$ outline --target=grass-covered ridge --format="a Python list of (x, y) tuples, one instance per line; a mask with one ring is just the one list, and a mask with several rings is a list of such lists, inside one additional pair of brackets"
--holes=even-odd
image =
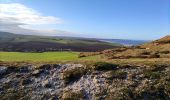
[(11, 51), (28, 52), (36, 52), (53, 51), (87, 51), (85, 52), (94, 51), (100, 51), (106, 49), (118, 47), (122, 46), (122, 45), (115, 43), (110, 43), (101, 41), (97, 39), (85, 38), (66, 37), (44, 36), (43, 36), (25, 35), (9, 33), (7, 32), (0, 32), (0, 51)]

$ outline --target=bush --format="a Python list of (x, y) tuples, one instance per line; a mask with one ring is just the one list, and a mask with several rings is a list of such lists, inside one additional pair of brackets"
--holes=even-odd
[(78, 67), (70, 70), (68, 70), (64, 72), (63, 71), (62, 78), (65, 82), (65, 84), (68, 84), (76, 81), (82, 77), (87, 71), (83, 68)]
[(121, 89), (116, 92), (112, 92), (108, 93), (107, 97), (106, 95), (106, 100), (139, 100), (137, 99), (133, 99), (133, 94), (131, 89), (127, 87), (122, 87)]
[(168, 66), (164, 65), (154, 65), (151, 67), (151, 71), (161, 71), (166, 70), (164, 69)]
[(117, 67), (118, 65), (105, 62), (97, 62), (93, 65), (93, 69), (96, 70), (102, 71), (113, 70), (117, 69)]
[(159, 72), (147, 71), (148, 72), (144, 73), (144, 77), (146, 78), (153, 79), (159, 79), (161, 74)]
[(146, 99), (147, 100), (156, 100), (154, 99), (159, 100), (169, 100), (170, 99), (168, 94), (169, 93), (165, 91), (167, 90), (163, 87), (166, 87), (162, 84), (157, 84), (157, 86), (152, 84), (153, 85), (149, 85), (149, 86), (142, 89), (143, 90), (138, 93), (136, 93), (135, 98), (135, 100), (137, 99), (141, 100), (145, 99), (144, 100)]

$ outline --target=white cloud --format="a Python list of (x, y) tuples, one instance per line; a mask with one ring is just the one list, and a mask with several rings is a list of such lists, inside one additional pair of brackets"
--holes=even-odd
[(36, 11), (33, 9), (25, 6), (25, 5), (17, 3), (8, 3), (6, 4), (0, 4), (0, 31), (12, 32), (13, 33), (21, 34), (38, 35), (48, 35), (52, 36), (56, 35), (71, 36), (75, 35), (75, 33), (65, 31), (54, 29), (36, 29), (33, 27), (39, 25), (39, 26), (55, 24), (59, 24), (63, 22), (61, 19), (53, 16), (44, 16), (37, 11)]
[(61, 19), (51, 16), (43, 16), (38, 12), (28, 7), (27, 7), (24, 5), (17, 3), (13, 3), (9, 4), (0, 4), (0, 21), (1, 23), (16, 24), (14, 23), (20, 24), (18, 23), (23, 24), (29, 25), (42, 24), (55, 24), (63, 22), (61, 20)]

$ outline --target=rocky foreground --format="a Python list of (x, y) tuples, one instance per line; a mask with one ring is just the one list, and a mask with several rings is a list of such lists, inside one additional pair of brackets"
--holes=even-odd
[(13, 66), (8, 66), (0, 65), (0, 99), (3, 100), (52, 100), (112, 100), (138, 100), (142, 99), (149, 100), (170, 100), (170, 64), (158, 65), (147, 66), (131, 65), (118, 65), (107, 63), (102, 62), (98, 62), (91, 66), (87, 66), (80, 64), (48, 64), (40, 66), (36, 66), (31, 64), (27, 64), (24, 66), (19, 67)]

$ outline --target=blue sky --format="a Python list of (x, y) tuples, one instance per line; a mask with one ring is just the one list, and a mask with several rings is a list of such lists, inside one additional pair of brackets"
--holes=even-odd
[[(43, 24), (36, 25), (28, 23), (29, 22), (23, 24), (29, 24), (22, 27), (27, 28), (32, 28), (41, 30), (46, 28), (49, 30), (59, 30), (61, 36), (64, 31), (63, 35), (66, 35), (70, 33), (76, 33), (69, 35), (76, 36), (87, 37), (108, 38), (131, 39), (140, 39), (145, 40), (156, 39), (166, 35), (170, 35), (170, 0), (0, 0), (0, 4), (10, 4), (15, 3), (23, 5), (28, 8), (32, 9), (41, 14), (38, 15), (42, 17), (47, 16), (54, 17), (55, 19), (49, 18), (50, 22)], [(52, 31), (54, 36), (56, 31)], [(52, 23), (54, 19), (56, 23)]]

